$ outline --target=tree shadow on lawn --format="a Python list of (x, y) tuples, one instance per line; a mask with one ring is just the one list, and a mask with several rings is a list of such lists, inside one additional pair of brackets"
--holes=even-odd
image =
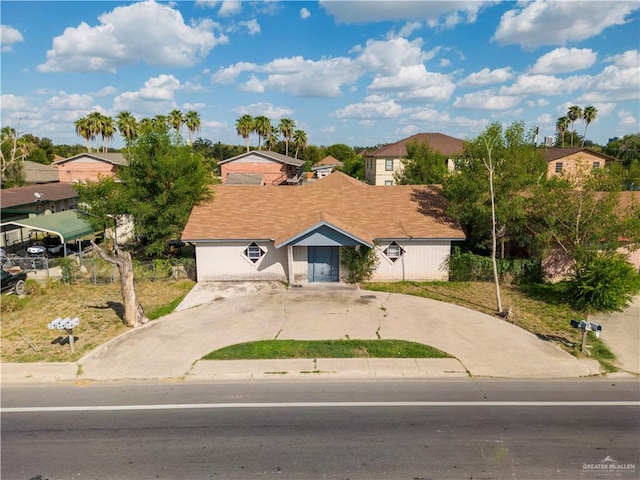
[(105, 305), (94, 305), (89, 307), (91, 308), (98, 309), (102, 310), (111, 309), (125, 325), (127, 324), (125, 318), (125, 312), (123, 304), (120, 302), (107, 301)]
[(561, 282), (554, 284), (544, 283), (536, 283), (522, 284), (518, 287), (521, 292), (533, 300), (539, 301), (551, 305), (555, 306), (571, 308), (571, 306), (567, 300), (568, 296), (567, 286), (566, 282)]

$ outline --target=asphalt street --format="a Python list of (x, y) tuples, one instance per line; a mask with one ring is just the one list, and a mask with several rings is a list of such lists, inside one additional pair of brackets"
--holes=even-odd
[(235, 479), (273, 478), (286, 479), (425, 479), (429, 478), (542, 479), (601, 478), (604, 471), (619, 478), (637, 478), (640, 455), (638, 440), (640, 395), (637, 381), (425, 381), (388, 382), (317, 382), (221, 383), (209, 385), (162, 384), (70, 386), (12, 386), (2, 390), (2, 479), (126, 478)]

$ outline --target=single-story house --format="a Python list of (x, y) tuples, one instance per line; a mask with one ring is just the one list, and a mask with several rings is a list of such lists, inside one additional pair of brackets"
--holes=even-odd
[(338, 282), (344, 280), (347, 273), (340, 262), (342, 248), (359, 246), (373, 247), (379, 261), (372, 280), (448, 280), (446, 264), (452, 242), (464, 240), (465, 236), (459, 225), (445, 214), (446, 203), (439, 186), (399, 186), (392, 188), (367, 185), (339, 171), (314, 182), (289, 188), (221, 185), (212, 185), (213, 199), (194, 208), (182, 235), (182, 241), (195, 244), (198, 282), (270, 280), (285, 281), (294, 284), (310, 282)]
[(328, 155), (323, 159), (316, 163), (311, 169), (314, 174), (315, 178), (322, 178), (332, 173), (335, 168), (343, 167), (344, 163), (330, 155)]
[(408, 155), (406, 145), (413, 142), (420, 143), (428, 143), (431, 149), (447, 157), (447, 167), (451, 172), (454, 168), (454, 161), (463, 151), (464, 141), (441, 133), (418, 133), (397, 142), (363, 154), (364, 159), (365, 181), (369, 184), (390, 186), (396, 184), (395, 177), (403, 171), (404, 163)]
[(602, 168), (618, 160), (601, 152), (582, 147), (568, 147), (566, 148), (556, 147), (545, 148), (545, 156), (548, 165), (547, 178), (558, 175), (571, 176), (576, 176), (578, 177), (591, 174), (592, 171)]
[(93, 181), (98, 180), (102, 176), (117, 178), (117, 169), (128, 165), (128, 161), (122, 153), (108, 152), (110, 153), (91, 152), (80, 154), (53, 162), (52, 165), (58, 169), (58, 177), (60, 182), (65, 182), (69, 183), (87, 180)]
[(276, 152), (259, 150), (253, 150), (219, 162), (221, 170), (221, 183), (232, 185), (295, 185), (301, 183), (304, 161), (286, 156)]
[(42, 184), (59, 182), (58, 173), (58, 169), (52, 166), (25, 160), (23, 166), (26, 184)]

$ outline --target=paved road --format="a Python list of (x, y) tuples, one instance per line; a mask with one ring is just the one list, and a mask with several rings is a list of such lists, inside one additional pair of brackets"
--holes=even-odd
[(2, 478), (10, 480), (41, 478), (160, 479), (253, 478), (306, 479), (331, 478), (339, 479), (494, 478), (532, 479), (601, 478), (604, 468), (617, 467), (615, 479), (635, 479), (640, 465), (638, 382), (586, 381), (462, 381), (373, 382), (183, 385), (97, 385), (86, 387), (11, 387), (2, 389)]
[(461, 369), (479, 377), (543, 378), (561, 378), (587, 376), (600, 373), (600, 367), (595, 360), (579, 360), (529, 333), (502, 320), (451, 304), (411, 296), (367, 291), (337, 286), (314, 286), (286, 289), (282, 285), (268, 283), (229, 293), (222, 290), (208, 293), (213, 300), (208, 303), (179, 311), (119, 337), (81, 359), (81, 378), (98, 380), (123, 379), (184, 378), (204, 355), (215, 349), (237, 343), (268, 339), (374, 339), (378, 338), (410, 340), (428, 344), (447, 352), (458, 359)]

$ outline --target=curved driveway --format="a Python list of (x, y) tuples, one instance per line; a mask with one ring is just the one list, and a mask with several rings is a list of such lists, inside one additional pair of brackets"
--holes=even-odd
[[(116, 338), (82, 358), (80, 380), (179, 378), (187, 374), (199, 359), (213, 350), (236, 343), (269, 339), (403, 339), (431, 345), (455, 356), (473, 376), (524, 378), (566, 378), (600, 374), (599, 364), (593, 360), (579, 360), (556, 347), (519, 328), (497, 318), (454, 305), (417, 297), (361, 290), (341, 285), (316, 285), (288, 289), (277, 283), (229, 285), (198, 285), (187, 297), (181, 306), (186, 308)], [(189, 308), (189, 304), (196, 304), (205, 303)]]

